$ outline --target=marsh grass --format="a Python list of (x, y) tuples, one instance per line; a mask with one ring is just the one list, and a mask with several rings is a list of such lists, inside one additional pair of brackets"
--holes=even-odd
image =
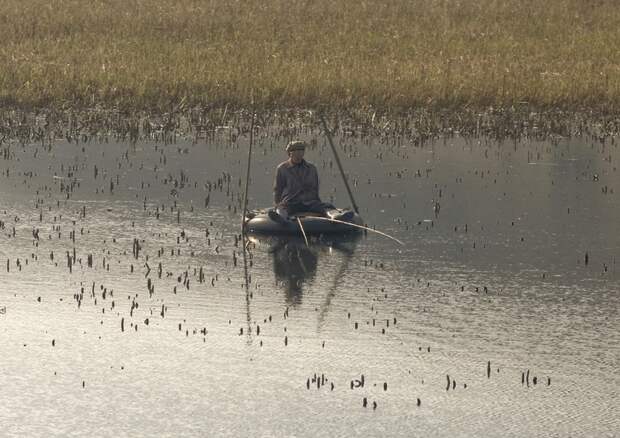
[(128, 108), (166, 108), (177, 104), (244, 107), (252, 103), (263, 108), (329, 106), (339, 108), (368, 107), (397, 112), (413, 107), (458, 108), (528, 104), (535, 107), (618, 109), (620, 99), (620, 11), (615, 0), (550, 0), (544, 3), (537, 0), (394, 0), (384, 3), (360, 0), (276, 0), (254, 1), (226, 0), (92, 0), (3, 0), (0, 10), (0, 102), (4, 107), (56, 107), (100, 104)]

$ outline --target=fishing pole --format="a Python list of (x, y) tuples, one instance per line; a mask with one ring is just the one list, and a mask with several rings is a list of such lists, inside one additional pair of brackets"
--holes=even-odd
[(361, 229), (372, 232), (374, 232), (389, 238), (404, 246), (406, 245), (398, 239), (383, 232), (367, 227), (348, 222), (334, 219), (325, 217), (320, 217), (316, 216), (318, 217), (313, 217), (313, 219), (324, 220), (337, 223), (343, 224)]
[(296, 219), (303, 235), (305, 242), (307, 247), (309, 247), (309, 245), (307, 237), (305, 231), (303, 227), (300, 219), (298, 218), (300, 217), (296, 217)]

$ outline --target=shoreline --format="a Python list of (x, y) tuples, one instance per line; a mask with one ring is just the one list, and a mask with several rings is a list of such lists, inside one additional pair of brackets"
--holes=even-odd
[(43, 109), (64, 109), (75, 113), (97, 108), (107, 112), (119, 110), (129, 114), (164, 114), (195, 109), (203, 113), (252, 109), (263, 115), (323, 107), (329, 112), (365, 120), (369, 114), (394, 120), (434, 119), (420, 122), (421, 131), (437, 131), (424, 127), (440, 115), (454, 130), (471, 131), (472, 114), (486, 114), (494, 120), (500, 112), (518, 124), (527, 121), (530, 113), (547, 114), (546, 119), (585, 118), (595, 122), (620, 114), (620, 21), (620, 9), (613, 0), (602, 0), (593, 4), (579, 0), (552, 0), (546, 3), (518, 0), (464, 2), (395, 0), (384, 4), (355, 0), (267, 0), (262, 2), (115, 0), (85, 4), (77, 1), (62, 1), (52, 6), (39, 0), (6, 0), (0, 19), (0, 81), (0, 108)]
[[(320, 129), (317, 114), (322, 111), (336, 135), (355, 136), (385, 136), (418, 144), (434, 139), (457, 135), (467, 138), (487, 137), (498, 140), (516, 140), (527, 139), (546, 140), (554, 138), (588, 136), (602, 140), (620, 135), (620, 113), (602, 109), (586, 108), (568, 110), (557, 108), (536, 109), (526, 105), (516, 107), (483, 109), (420, 107), (404, 112), (385, 112), (370, 107), (346, 110), (335, 108), (308, 109), (296, 108), (254, 110), (256, 129), (272, 127), (295, 131), (310, 127)], [(102, 105), (93, 107), (35, 108), (0, 108), (0, 145), (12, 140), (18, 140), (23, 143), (46, 139), (67, 137), (113, 135), (129, 138), (133, 142), (159, 133), (197, 138), (213, 135), (216, 131), (226, 128), (237, 129), (237, 135), (245, 135), (249, 130), (252, 109), (227, 106), (188, 106), (182, 102), (167, 111), (106, 107)]]

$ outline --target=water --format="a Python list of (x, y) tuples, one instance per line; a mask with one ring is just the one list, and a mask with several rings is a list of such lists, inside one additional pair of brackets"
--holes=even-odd
[[(373, 233), (354, 239), (312, 242), (308, 249), (302, 240), (253, 239), (249, 251), (250, 289), (245, 288), (242, 244), (238, 242), (240, 203), (246, 163), (247, 137), (231, 145), (226, 134), (211, 142), (178, 139), (175, 144), (110, 142), (77, 144), (58, 141), (50, 147), (11, 144), (9, 156), (0, 162), (0, 218), (4, 223), (0, 240), (0, 383), (2, 436), (548, 436), (617, 436), (618, 410), (620, 208), (616, 145), (582, 139), (516, 143), (452, 138), (419, 147), (373, 139), (337, 138), (365, 222), (406, 242), (404, 247)], [(253, 157), (250, 207), (269, 206), (274, 166), (284, 159), (282, 140), (262, 136)], [(320, 169), (323, 199), (344, 206), (349, 203), (327, 145), (320, 136), (305, 156)], [(135, 257), (134, 238), (141, 246)]]

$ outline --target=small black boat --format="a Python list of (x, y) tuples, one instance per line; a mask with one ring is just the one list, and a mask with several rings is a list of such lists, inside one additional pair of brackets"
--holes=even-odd
[[(244, 220), (244, 225), (246, 232), (251, 233), (276, 235), (280, 234), (297, 235), (303, 234), (297, 219), (300, 221), (306, 235), (337, 234), (342, 234), (359, 232), (361, 229), (354, 225), (362, 226), (363, 222), (359, 214), (352, 212), (352, 218), (346, 221), (336, 221), (328, 217), (323, 216), (310, 212), (303, 212), (290, 215), (289, 219), (282, 222), (273, 220), (269, 217), (267, 209), (249, 211)], [(346, 213), (346, 210), (340, 210), (340, 213)]]

